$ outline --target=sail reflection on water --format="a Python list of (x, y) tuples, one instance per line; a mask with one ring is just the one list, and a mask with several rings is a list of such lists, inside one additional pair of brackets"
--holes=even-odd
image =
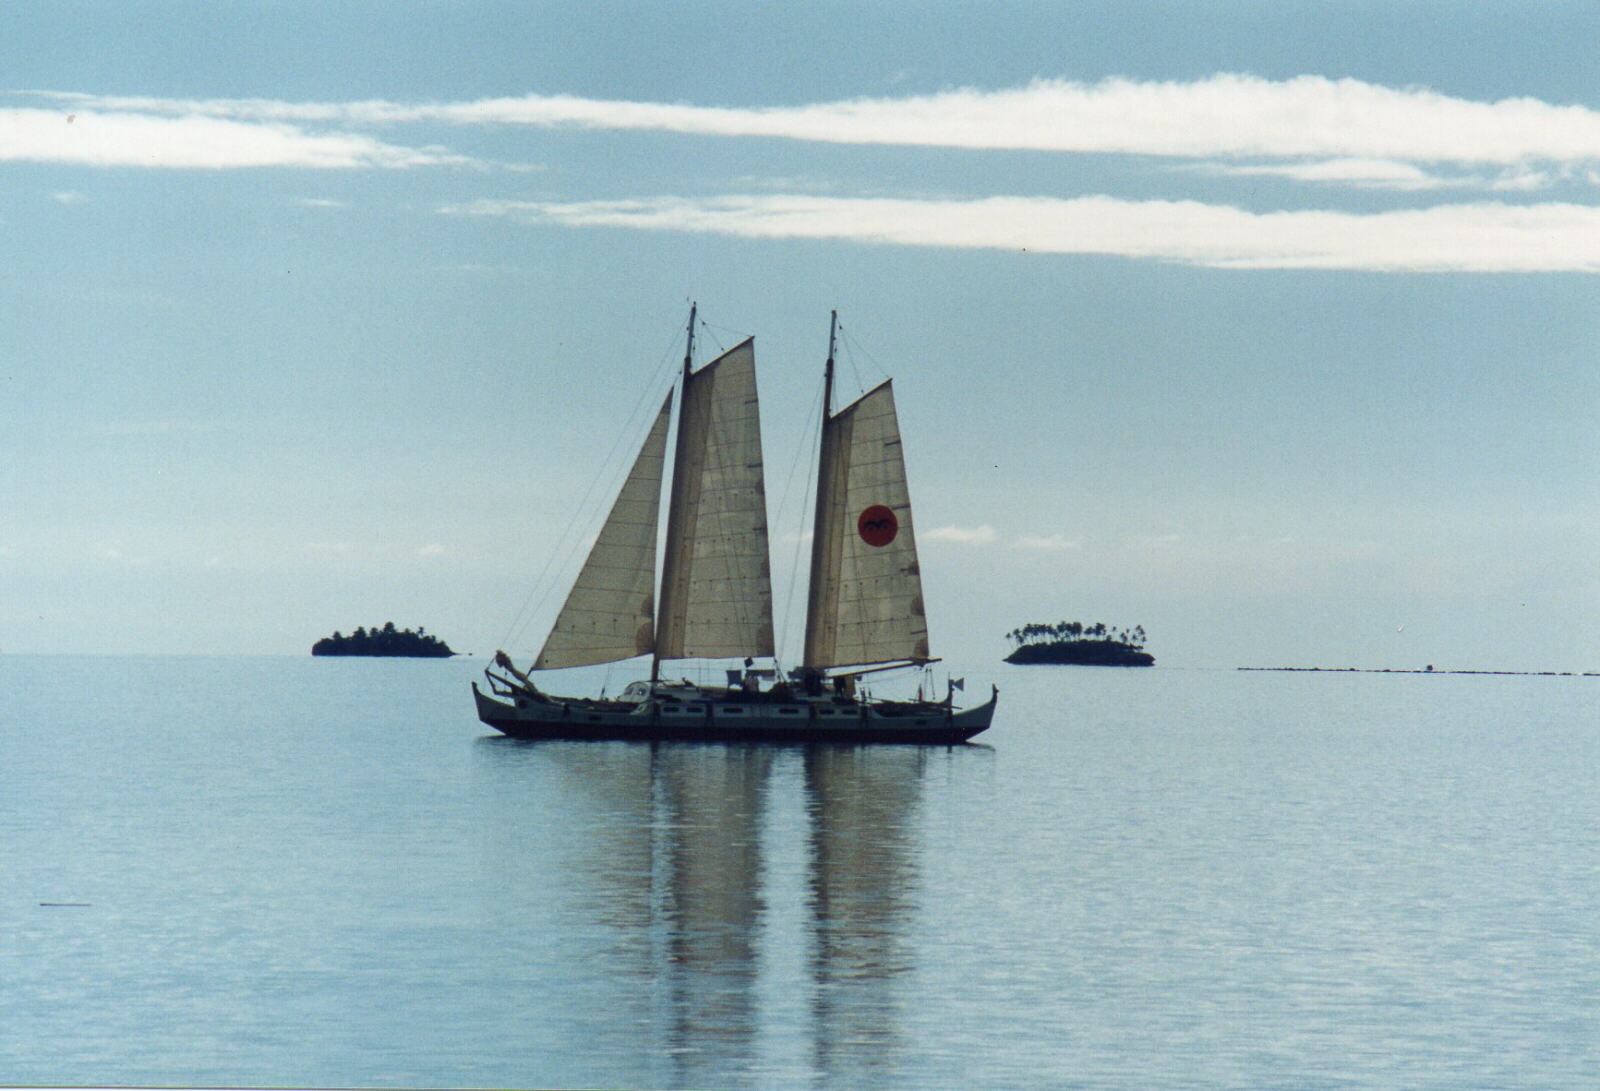
[(811, 822), (808, 866), (813, 936), (811, 966), (814, 1067), (822, 1076), (891, 1067), (900, 1054), (899, 1009), (903, 980), (914, 968), (907, 928), (915, 908), (915, 865), (910, 846), (927, 752), (921, 748), (815, 747), (805, 752), (805, 786)]
[(661, 1015), (669, 1039), (678, 1051), (687, 1044), (712, 1039), (726, 1046), (748, 1047), (760, 1028), (755, 996), (761, 934), (764, 808), (774, 752), (766, 747), (719, 748), (656, 746), (652, 758), (653, 823), (651, 885), (653, 955), (667, 1007)]
[(909, 934), (916, 908), (915, 832), (926, 754), (923, 748), (518, 743), (485, 739), (496, 792), (540, 790), (567, 825), (521, 844), (523, 867), (551, 869), (545, 882), (563, 908), (551, 925), (564, 928), (590, 1007), (613, 1013), (607, 1033), (596, 1035), (595, 1049), (653, 1051), (668, 1082), (706, 1083), (746, 1076), (892, 1070), (903, 1051), (899, 1022), (915, 960)]

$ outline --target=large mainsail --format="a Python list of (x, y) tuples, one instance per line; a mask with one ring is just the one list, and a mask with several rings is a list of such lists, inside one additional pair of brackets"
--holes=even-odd
[(804, 665), (811, 668), (929, 659), (929, 650), (922, 592), (900, 437), (891, 385), (886, 381), (840, 412), (824, 420), (806, 629)]
[(538, 670), (610, 662), (651, 652), (654, 646), (653, 613), (656, 544), (666, 442), (672, 397), (669, 393), (609, 514), (534, 666)]
[(695, 373), (685, 372), (668, 521), (655, 649), (657, 658), (772, 656), (774, 645), (766, 509), (753, 340), (747, 340)]

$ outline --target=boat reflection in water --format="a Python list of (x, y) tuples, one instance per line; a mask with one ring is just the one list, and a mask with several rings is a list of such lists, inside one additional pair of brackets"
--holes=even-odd
[(813, 940), (810, 973), (812, 985), (814, 1067), (822, 1076), (892, 1065), (899, 1055), (898, 1005), (902, 996), (900, 981), (913, 967), (907, 929), (914, 906), (915, 865), (911, 857), (908, 826), (914, 821), (926, 751), (884, 753), (881, 749), (816, 747), (805, 754), (805, 788), (811, 818), (808, 872)]
[(904, 1058), (899, 1022), (915, 967), (910, 932), (917, 902), (914, 826), (927, 762), (976, 757), (988, 748), (944, 749), (852, 746), (531, 743), (485, 737), (481, 742), (496, 768), (492, 794), (540, 792), (548, 834), (504, 848), (521, 859), (509, 866), (543, 872), (535, 881), (563, 893), (547, 907), (566, 946), (553, 972), (587, 1012), (605, 1012), (605, 1026), (584, 1028), (598, 1054), (620, 1050), (636, 1075), (641, 1057), (660, 1058), (650, 1077), (669, 1084), (822, 1079), (841, 1074), (893, 1073)]

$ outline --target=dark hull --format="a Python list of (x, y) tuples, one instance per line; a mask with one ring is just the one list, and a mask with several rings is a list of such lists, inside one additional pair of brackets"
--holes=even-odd
[(965, 742), (990, 727), (996, 700), (959, 712), (934, 703), (883, 715), (870, 706), (856, 706), (847, 713), (824, 706), (804, 707), (797, 713), (776, 705), (750, 707), (736, 720), (713, 711), (695, 715), (672, 716), (655, 711), (622, 711), (551, 702), (521, 709), (485, 695), (473, 687), (480, 721), (514, 738), (591, 741), (670, 741), (724, 743), (817, 743), (951, 745)]

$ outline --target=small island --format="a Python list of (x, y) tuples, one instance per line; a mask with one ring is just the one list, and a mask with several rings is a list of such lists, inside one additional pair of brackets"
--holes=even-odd
[(444, 658), (456, 655), (444, 641), (427, 634), (420, 626), (415, 632), (409, 629), (397, 630), (393, 622), (388, 622), (380, 629), (376, 627), (369, 631), (362, 626), (348, 636), (337, 631), (331, 636), (317, 641), (311, 648), (312, 656), (346, 656)]
[(1058, 664), (1104, 666), (1153, 666), (1155, 657), (1143, 651), (1145, 634), (1141, 625), (1129, 630), (1111, 630), (1103, 623), (1085, 624), (1064, 621), (1055, 624), (1029, 623), (1006, 635), (1017, 647), (1004, 659), (1011, 664)]

